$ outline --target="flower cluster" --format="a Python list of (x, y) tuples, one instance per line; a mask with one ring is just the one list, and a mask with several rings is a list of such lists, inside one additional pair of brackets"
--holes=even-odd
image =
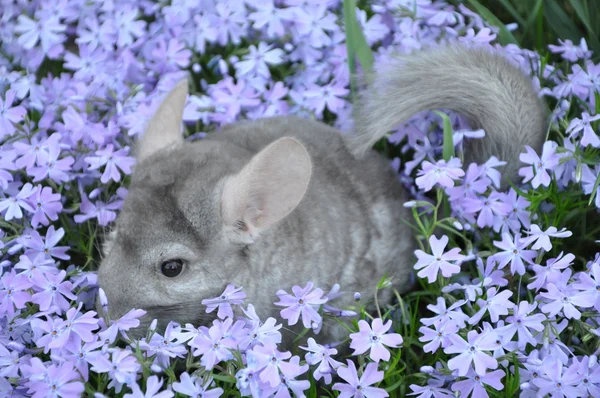
[[(276, 292), (281, 319), (261, 319), (240, 286), (229, 285), (222, 294), (201, 303), (218, 319), (207, 325), (169, 325), (163, 333), (151, 325), (145, 338), (134, 340), (128, 334), (145, 311), (133, 309), (120, 319), (109, 319), (93, 265), (98, 256), (96, 244), (121, 207), (134, 162), (130, 146), (143, 131), (162, 96), (185, 74), (196, 85), (185, 106), (186, 136), (192, 141), (237, 120), (292, 114), (323, 120), (345, 131), (352, 129), (348, 60), (341, 0), (207, 0), (160, 2), (146, 1), (35, 0), (27, 2), (0, 1), (0, 362), (0, 396), (69, 397), (80, 395), (142, 397), (200, 396), (315, 396), (318, 384), (345, 397), (384, 397), (406, 384), (417, 397), (486, 396), (493, 390), (532, 396), (600, 396), (598, 339), (600, 335), (600, 254), (594, 253), (596, 216), (600, 206), (599, 123), (600, 64), (595, 64), (585, 42), (562, 41), (549, 47), (554, 63), (515, 45), (496, 45), (497, 30), (465, 6), (430, 0), (376, 0), (366, 9), (354, 10), (377, 64), (384, 64), (392, 52), (406, 53), (453, 40), (497, 48), (532, 78), (549, 104), (553, 105), (551, 138), (539, 153), (528, 147), (522, 149), (520, 178), (512, 189), (499, 190), (503, 159), (492, 157), (483, 164), (464, 165), (460, 156), (442, 159), (442, 122), (435, 114), (423, 113), (397, 129), (387, 138), (397, 157), (392, 162), (399, 180), (414, 197), (413, 207), (421, 239), (414, 267), (425, 294), (405, 295), (396, 305), (374, 308), (366, 292), (355, 292), (355, 307), (339, 309), (331, 305), (342, 294), (336, 284), (327, 294), (311, 282)], [(472, 130), (460, 116), (451, 114), (455, 153), (460, 154), (465, 141), (484, 137), (483, 130)], [(344, 316), (353, 320), (341, 341), (319, 341), (320, 329)], [(294, 345), (300, 350), (285, 351), (281, 343), (294, 337), (285, 327), (304, 328)]]

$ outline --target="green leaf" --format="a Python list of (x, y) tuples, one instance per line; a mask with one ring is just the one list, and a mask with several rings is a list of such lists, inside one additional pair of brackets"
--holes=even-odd
[(544, 0), (544, 14), (548, 22), (549, 28), (553, 30), (561, 39), (569, 39), (576, 43), (579, 42), (580, 38), (584, 36), (582, 31), (577, 26), (573, 20), (569, 17), (558, 2), (554, 0)]
[(600, 174), (599, 174), (596, 179), (591, 195), (588, 204), (589, 207), (592, 203), (596, 194), (598, 187), (600, 184)]
[(443, 121), (443, 160), (448, 161), (455, 156), (454, 146), (453, 139), (453, 130), (452, 125), (450, 119), (448, 115), (442, 112), (438, 111), (434, 111), (437, 115), (441, 117)]
[(225, 382), (230, 384), (234, 384), (237, 382), (236, 381), (235, 377), (223, 374), (219, 374), (213, 373), (212, 376), (215, 380), (217, 380)]
[[(356, 0), (344, 0), (343, 8), (344, 12), (344, 20), (346, 31), (346, 41), (348, 56), (348, 62), (351, 75), (355, 75), (356, 71), (355, 63), (355, 57), (357, 57), (363, 69), (367, 72), (372, 72), (373, 68), (374, 58), (370, 47), (367, 42), (365, 37), (356, 18)], [(351, 84), (352, 92), (356, 93), (356, 83), (352, 79)]]
[(504, 45), (509, 44), (518, 44), (518, 42), (514, 36), (498, 18), (488, 9), (476, 0), (468, 0), (472, 7), (488, 22), (500, 29), (498, 36), (500, 43)]

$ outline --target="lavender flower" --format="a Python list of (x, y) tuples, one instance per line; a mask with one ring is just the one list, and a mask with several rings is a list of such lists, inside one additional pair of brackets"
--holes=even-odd
[(322, 297), (324, 292), (319, 288), (312, 290), (314, 285), (310, 281), (303, 289), (298, 286), (292, 286), (293, 296), (282, 290), (277, 291), (277, 296), (281, 299), (275, 305), (288, 307), (280, 312), (283, 319), (288, 320), (288, 325), (295, 325), (298, 321), (301, 314), (304, 327), (309, 328), (313, 322), (321, 323), (322, 319), (318, 312), (313, 308), (325, 303), (327, 299)]
[(242, 291), (243, 287), (236, 287), (232, 284), (228, 284), (224, 292), (219, 297), (202, 300), (202, 304), (207, 306), (206, 311), (208, 314), (218, 308), (217, 316), (222, 319), (233, 317), (233, 312), (232, 305), (242, 305), (247, 295)]
[(454, 248), (444, 254), (444, 250), (448, 243), (448, 237), (444, 234), (439, 240), (436, 236), (432, 235), (429, 239), (432, 254), (428, 254), (419, 249), (415, 251), (418, 261), (414, 266), (415, 269), (420, 270), (417, 275), (422, 278), (428, 277), (429, 284), (435, 282), (440, 270), (444, 277), (449, 277), (456, 273), (460, 272), (460, 266), (456, 264), (464, 259), (464, 255), (460, 254), (460, 248)]
[(385, 390), (376, 387), (372, 387), (372, 384), (379, 382), (383, 379), (383, 372), (377, 370), (377, 363), (369, 363), (365, 368), (363, 373), (359, 379), (357, 370), (354, 364), (351, 360), (347, 360), (348, 366), (341, 366), (338, 370), (338, 375), (347, 383), (335, 383), (331, 389), (341, 392), (339, 396), (343, 398), (348, 398), (352, 397), (359, 398), (381, 398), (389, 396)]
[(392, 327), (392, 321), (388, 320), (384, 325), (380, 318), (375, 318), (370, 326), (366, 321), (362, 320), (358, 321), (359, 333), (350, 334), (351, 341), (350, 348), (354, 349), (353, 355), (360, 355), (370, 350), (369, 356), (373, 361), (378, 362), (381, 360), (388, 361), (390, 357), (390, 353), (384, 346), (395, 348), (399, 347), (403, 341), (402, 337), (398, 334), (394, 333), (386, 333)]
[(466, 376), (471, 368), (472, 363), (477, 375), (481, 376), (485, 375), (487, 369), (496, 369), (498, 365), (497, 360), (484, 352), (494, 350), (496, 337), (494, 333), (478, 333), (473, 330), (467, 333), (467, 341), (457, 335), (449, 336), (452, 345), (444, 349), (444, 352), (450, 354), (461, 354), (448, 360), (448, 366), (450, 370), (458, 370), (458, 376)]
[(520, 155), (520, 160), (525, 163), (531, 165), (531, 166), (521, 168), (519, 171), (520, 176), (524, 177), (523, 183), (531, 181), (533, 188), (538, 188), (540, 185), (545, 186), (549, 186), (551, 178), (547, 170), (553, 170), (559, 163), (559, 157), (556, 153), (557, 144), (552, 141), (545, 141), (543, 148), (542, 155), (540, 158), (531, 147), (526, 146), (526, 153)]

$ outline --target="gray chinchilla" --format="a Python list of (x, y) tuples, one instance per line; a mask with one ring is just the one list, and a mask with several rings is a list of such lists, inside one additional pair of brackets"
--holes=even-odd
[[(225, 127), (221, 132), (194, 143), (184, 142), (181, 133), (182, 114), (187, 95), (187, 81), (179, 83), (164, 99), (137, 147), (137, 162), (123, 207), (105, 247), (105, 256), (99, 269), (99, 282), (109, 300), (110, 316), (115, 319), (135, 307), (147, 310), (140, 331), (156, 318), (163, 327), (171, 320), (184, 323), (206, 324), (208, 318), (201, 300), (219, 295), (230, 282), (242, 287), (261, 318), (278, 314), (275, 291), (311, 281), (324, 290), (339, 282), (344, 291), (371, 294), (383, 274), (393, 277), (393, 284), (400, 292), (408, 290), (416, 241), (411, 228), (402, 221), (413, 217), (403, 204), (410, 199), (384, 157), (368, 148), (385, 134), (420, 111), (440, 108), (449, 109), (470, 118), (473, 127), (485, 129), (485, 139), (471, 141), (465, 149), (466, 162), (485, 162), (492, 154), (508, 162), (504, 169), (504, 183), (516, 177), (519, 154), (526, 144), (537, 150), (543, 145), (547, 126), (545, 106), (538, 97), (530, 78), (500, 55), (485, 49), (450, 46), (406, 55), (392, 61), (372, 82), (355, 106), (355, 134), (347, 141), (336, 129), (319, 122), (288, 116), (241, 122)], [(383, 303), (392, 297), (379, 297)], [(331, 333), (325, 325), (322, 333)]]

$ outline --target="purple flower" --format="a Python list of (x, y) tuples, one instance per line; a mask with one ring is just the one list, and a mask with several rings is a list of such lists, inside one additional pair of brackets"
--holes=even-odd
[(477, 220), (477, 225), (481, 228), (493, 226), (495, 218), (507, 216), (510, 211), (510, 205), (504, 202), (504, 195), (494, 191), (487, 197), (477, 197), (465, 198), (463, 202), (469, 208), (471, 213), (479, 212)]
[(184, 358), (188, 351), (182, 343), (175, 341), (178, 337), (177, 333), (174, 333), (174, 327), (172, 323), (169, 323), (164, 333), (164, 336), (156, 332), (153, 333), (149, 342), (146, 342), (145, 338), (140, 341), (140, 348), (148, 353), (149, 356), (156, 355), (155, 362), (157, 365), (164, 369), (168, 368), (170, 364), (169, 358)]
[(502, 234), (502, 241), (494, 241), (494, 246), (504, 251), (494, 254), (491, 258), (498, 263), (498, 269), (503, 269), (510, 261), (510, 270), (513, 275), (516, 273), (522, 276), (525, 272), (525, 267), (524, 262), (531, 264), (537, 253), (533, 250), (525, 250), (526, 245), (523, 243), (518, 234), (513, 237), (508, 233)]
[(108, 373), (108, 375), (111, 380), (109, 387), (115, 387), (115, 390), (118, 394), (121, 390), (124, 383), (125, 384), (135, 380), (135, 376), (136, 376), (141, 367), (134, 356), (133, 358), (130, 351), (126, 349), (114, 349), (111, 353), (111, 359), (104, 355), (99, 355), (91, 361), (92, 366), (91, 370), (98, 373)]
[(321, 323), (322, 319), (320, 314), (316, 311), (314, 307), (319, 306), (328, 300), (322, 297), (324, 292), (319, 288), (313, 289), (314, 286), (312, 282), (308, 282), (304, 289), (298, 286), (292, 286), (293, 296), (281, 289), (276, 293), (281, 301), (274, 303), (275, 305), (287, 307), (280, 312), (282, 318), (288, 320), (288, 325), (295, 325), (298, 321), (301, 314), (302, 316), (302, 321), (305, 328), (311, 328), (312, 322)]
[(460, 396), (468, 397), (472, 393), (472, 397), (489, 397), (485, 389), (485, 385), (490, 386), (498, 391), (504, 390), (504, 386), (500, 380), (505, 376), (505, 372), (501, 370), (496, 370), (480, 376), (471, 369), (467, 375), (466, 374), (467, 379), (453, 383), (451, 389), (460, 393)]
[(461, 329), (465, 327), (466, 321), (470, 318), (459, 308), (466, 303), (466, 300), (461, 300), (456, 302), (447, 308), (445, 300), (441, 297), (438, 297), (437, 301), (437, 305), (429, 304), (426, 308), (438, 315), (431, 318), (421, 318), (421, 324), (428, 326), (432, 325), (435, 323), (444, 323), (450, 320), (454, 321)]
[(466, 376), (471, 368), (472, 363), (476, 373), (480, 376), (486, 375), (486, 369), (495, 369), (499, 366), (496, 359), (482, 351), (491, 351), (495, 349), (496, 345), (496, 338), (495, 333), (484, 333), (479, 334), (473, 330), (468, 332), (467, 337), (468, 341), (466, 341), (458, 335), (449, 336), (452, 345), (444, 349), (444, 352), (448, 354), (461, 354), (447, 361), (449, 370), (458, 370), (458, 376)]
[(518, 336), (518, 348), (524, 351), (528, 343), (536, 347), (537, 343), (533, 336), (531, 331), (541, 332), (544, 328), (543, 321), (546, 320), (546, 316), (540, 313), (530, 315), (537, 307), (537, 303), (530, 304), (526, 301), (521, 301), (517, 307), (516, 303), (513, 308), (513, 315), (506, 318), (507, 325), (497, 330), (499, 334), (503, 335), (503, 338), (510, 341), (516, 333)]
[(582, 119), (576, 118), (572, 119), (566, 131), (569, 135), (569, 138), (574, 139), (578, 136), (580, 132), (584, 132), (580, 142), (582, 146), (586, 147), (590, 145), (594, 147), (600, 147), (600, 139), (593, 129), (591, 123), (597, 120), (600, 120), (600, 114), (594, 116), (590, 116), (588, 112), (582, 112)]
[(304, 92), (306, 99), (306, 103), (309, 108), (315, 112), (317, 116), (321, 117), (325, 108), (325, 107), (334, 114), (339, 114), (348, 102), (341, 98), (349, 94), (349, 90), (346, 88), (344, 83), (334, 81), (326, 85), (322, 86), (313, 85)]
[(541, 367), (544, 377), (539, 377), (532, 380), (532, 383), (539, 388), (538, 396), (545, 396), (550, 393), (556, 397), (565, 397), (572, 398), (586, 396), (585, 388), (579, 385), (582, 378), (575, 367), (573, 372), (569, 369), (565, 370), (563, 365), (558, 358), (550, 357), (545, 359)]
[(20, 123), (24, 118), (27, 112), (23, 106), (12, 106), (15, 98), (15, 91), (9, 89), (6, 93), (4, 101), (0, 96), (0, 141), (3, 141), (6, 136), (12, 136), (16, 131), (14, 124)]
[(33, 393), (33, 397), (38, 398), (50, 396), (62, 397), (67, 398), (77, 396), (84, 392), (84, 384), (78, 380), (79, 374), (75, 370), (70, 362), (64, 362), (59, 365), (50, 365), (45, 371), (45, 377), (39, 380), (30, 379), (25, 385), (29, 388), (28, 392)]
[(20, 309), (25, 308), (25, 303), (31, 300), (31, 294), (25, 290), (31, 288), (31, 284), (24, 275), (16, 274), (14, 270), (10, 270), (12, 271), (4, 273), (0, 279), (1, 284), (0, 293), (0, 313), (5, 314), (11, 317), (15, 314), (15, 309)]
[(298, 347), (309, 352), (305, 355), (306, 362), (310, 365), (317, 365), (317, 367), (313, 373), (313, 376), (317, 381), (323, 378), (326, 384), (331, 384), (332, 378), (331, 374), (334, 373), (337, 368), (343, 364), (333, 359), (331, 356), (337, 354), (337, 350), (334, 348), (328, 348), (319, 344), (318, 345), (312, 337), (307, 340), (309, 346), (305, 347)]
[(454, 335), (458, 332), (459, 328), (455, 321), (450, 320), (442, 323), (438, 322), (433, 324), (435, 330), (424, 326), (419, 328), (419, 332), (423, 334), (423, 336), (419, 337), (419, 341), (424, 342), (430, 342), (422, 347), (424, 351), (434, 353), (440, 346), (444, 348), (448, 347), (451, 343), (449, 336)]
[(533, 269), (535, 273), (534, 281), (527, 285), (528, 289), (533, 289), (538, 290), (546, 286), (547, 282), (554, 282), (561, 278), (561, 270), (562, 270), (570, 266), (575, 258), (575, 255), (569, 253), (563, 256), (563, 251), (558, 256), (558, 257), (547, 260), (546, 266), (534, 264)]
[(229, 317), (233, 317), (232, 305), (243, 305), (246, 294), (242, 291), (243, 287), (236, 287), (232, 284), (228, 284), (224, 292), (219, 297), (202, 300), (202, 304), (207, 306), (206, 311), (208, 314), (218, 308), (217, 316), (221, 319), (224, 319)]
[(239, 61), (235, 65), (238, 77), (249, 78), (258, 77), (264, 79), (269, 79), (271, 76), (269, 69), (269, 65), (278, 65), (282, 63), (285, 55), (283, 50), (276, 48), (272, 49), (273, 45), (268, 45), (264, 42), (260, 42), (257, 47), (253, 45), (249, 45), (249, 54), (243, 56), (243, 61)]
[(576, 296), (578, 300), (583, 300), (590, 304), (598, 311), (600, 311), (600, 264), (595, 262), (590, 266), (589, 273), (581, 272), (577, 274), (578, 278), (578, 282), (573, 283), (574, 288), (580, 291)]
[(261, 369), (259, 378), (263, 383), (267, 383), (272, 387), (276, 387), (281, 383), (281, 379), (279, 375), (280, 369), (282, 373), (287, 373), (283, 371), (289, 366), (294, 366), (284, 361), (292, 356), (290, 352), (281, 352), (277, 350), (277, 346), (274, 344), (268, 344), (264, 346), (257, 346), (252, 349), (252, 355), (258, 360), (259, 364), (258, 368)]
[(560, 156), (556, 152), (557, 144), (552, 141), (546, 141), (543, 146), (542, 156), (540, 158), (531, 147), (526, 146), (526, 153), (522, 153), (520, 156), (520, 160), (524, 163), (531, 165), (530, 166), (519, 169), (519, 175), (524, 177), (524, 183), (531, 181), (533, 188), (537, 188), (541, 185), (548, 187), (551, 181), (551, 178), (547, 171), (554, 169), (559, 164)]
[(198, 396), (206, 398), (219, 398), (223, 393), (223, 389), (218, 387), (210, 390), (208, 389), (212, 383), (212, 378), (209, 378), (203, 385), (203, 380), (195, 377), (193, 378), (185, 371), (180, 377), (179, 381), (172, 384), (172, 387), (175, 392), (193, 397)]
[(588, 49), (587, 44), (585, 38), (581, 38), (580, 44), (579, 46), (575, 45), (572, 41), (567, 39), (563, 40), (559, 38), (558, 41), (560, 45), (547, 45), (551, 52), (561, 54), (561, 57), (567, 60), (574, 62), (578, 61), (580, 59), (589, 57), (591, 53)]
[(34, 209), (34, 214), (31, 220), (31, 224), (35, 228), (40, 224), (47, 226), (49, 225), (49, 220), (54, 221), (58, 220), (58, 214), (62, 212), (63, 208), (61, 201), (61, 195), (58, 193), (53, 193), (52, 188), (39, 186), (38, 184), (36, 193), (29, 198)]
[(121, 149), (113, 152), (113, 144), (108, 144), (105, 148), (95, 152), (96, 156), (89, 156), (84, 159), (89, 165), (89, 170), (96, 170), (105, 165), (105, 169), (100, 179), (100, 181), (105, 185), (111, 178), (114, 182), (118, 182), (122, 179), (119, 170), (127, 175), (131, 174), (131, 168), (135, 162), (134, 158), (127, 156), (130, 150), (126, 149)]
[(403, 340), (399, 334), (386, 332), (392, 327), (392, 321), (388, 320), (384, 325), (380, 318), (375, 318), (372, 322), (372, 327), (364, 320), (358, 321), (359, 332), (350, 334), (351, 341), (350, 348), (355, 350), (353, 355), (360, 355), (370, 350), (369, 356), (373, 361), (378, 362), (381, 360), (388, 361), (390, 358), (390, 352), (383, 346), (397, 348), (402, 344)]
[(125, 6), (114, 14), (114, 23), (117, 28), (118, 35), (117, 40), (117, 46), (121, 48), (131, 45), (133, 42), (134, 38), (142, 37), (145, 33), (146, 22), (142, 20), (137, 20), (140, 11), (136, 8), (131, 6)]
[(70, 248), (67, 246), (56, 246), (60, 240), (64, 237), (65, 233), (63, 228), (56, 229), (52, 224), (48, 229), (44, 240), (37, 231), (32, 231), (29, 239), (24, 239), (23, 243), (28, 248), (25, 253), (27, 255), (41, 255), (48, 259), (53, 257), (65, 260), (70, 259), (70, 256), (65, 253)]
[(422, 165), (422, 169), (418, 171), (418, 176), (415, 181), (418, 187), (424, 191), (428, 191), (432, 189), (434, 185), (438, 184), (443, 187), (450, 188), (454, 187), (454, 180), (458, 180), (465, 175), (464, 171), (461, 169), (462, 165), (460, 159), (456, 158), (452, 158), (447, 162), (444, 160), (440, 160), (433, 164), (428, 161), (423, 161)]
[(586, 307), (591, 307), (593, 304), (580, 295), (577, 294), (572, 285), (567, 284), (571, 274), (571, 270), (567, 268), (554, 283), (548, 283), (546, 286), (547, 292), (540, 293), (540, 296), (548, 300), (549, 302), (540, 306), (542, 311), (549, 314), (551, 317), (556, 315), (562, 311), (565, 317), (569, 319), (580, 319), (581, 313), (575, 306)]
[(428, 254), (419, 249), (414, 252), (419, 261), (414, 265), (414, 269), (420, 270), (417, 275), (422, 278), (427, 277), (430, 284), (437, 280), (438, 274), (441, 270), (442, 275), (447, 278), (461, 271), (460, 270), (460, 265), (456, 264), (464, 259), (464, 255), (460, 254), (460, 248), (454, 248), (444, 254), (444, 250), (449, 240), (445, 234), (439, 239), (433, 235), (429, 239), (430, 247), (433, 254)]
[(233, 339), (224, 337), (224, 327), (230, 326), (233, 322), (231, 318), (228, 318), (224, 321), (215, 320), (212, 327), (208, 331), (199, 333), (189, 344), (194, 350), (192, 355), (197, 356), (202, 355), (200, 364), (210, 371), (216, 363), (234, 358), (230, 350), (237, 348), (237, 345)]
[(39, 305), (41, 311), (46, 311), (52, 306), (56, 306), (62, 311), (66, 311), (69, 309), (70, 305), (66, 299), (75, 300), (76, 296), (71, 292), (72, 284), (70, 281), (65, 281), (66, 273), (63, 269), (56, 274), (47, 273), (41, 274), (34, 274), (31, 278), (32, 283), (41, 291), (39, 291), (33, 295), (31, 301)]
[(292, 8), (282, 9), (276, 8), (273, 0), (269, 0), (261, 2), (254, 3), (250, 5), (258, 10), (248, 15), (248, 19), (254, 22), (253, 27), (255, 29), (266, 31), (267, 36), (271, 39), (284, 36), (285, 32), (284, 24), (286, 21), (294, 19), (295, 16)]
[(538, 225), (532, 224), (529, 231), (527, 233), (529, 236), (520, 240), (520, 241), (524, 246), (528, 246), (532, 243), (535, 242), (531, 249), (536, 250), (542, 248), (547, 252), (551, 250), (552, 246), (549, 237), (562, 238), (570, 237), (572, 234), (572, 232), (568, 231), (564, 228), (559, 231), (556, 227), (550, 226), (546, 231), (542, 231)]
[(239, 347), (244, 350), (257, 344), (265, 345), (270, 343), (279, 344), (282, 340), (282, 336), (278, 329), (283, 328), (281, 324), (277, 325), (275, 318), (270, 317), (263, 323), (257, 315), (253, 306), (250, 303), (247, 310), (241, 309), (248, 318), (246, 322), (248, 327), (246, 330), (248, 334), (247, 336), (239, 341)]
[(30, 202), (30, 197), (35, 195), (35, 189), (30, 183), (26, 183), (22, 188), (18, 194), (13, 197), (6, 198), (0, 201), (0, 212), (5, 211), (4, 220), (9, 221), (14, 218), (21, 219), (23, 216), (22, 208), (32, 213), (35, 211)]
[(147, 379), (146, 384), (146, 389), (145, 393), (141, 391), (140, 387), (135, 381), (130, 384), (131, 390), (132, 388), (132, 393), (126, 394), (125, 393), (124, 398), (170, 398), (174, 397), (174, 393), (169, 390), (159, 392), (164, 382), (155, 375), (152, 375)]
[(513, 293), (507, 290), (504, 290), (498, 293), (496, 287), (492, 287), (487, 290), (487, 299), (485, 300), (481, 299), (477, 300), (477, 304), (480, 308), (480, 310), (468, 320), (469, 324), (473, 325), (479, 322), (486, 312), (489, 312), (492, 322), (497, 323), (500, 315), (508, 315), (508, 309), (513, 307), (514, 305), (509, 299)]
[(338, 368), (338, 375), (347, 383), (335, 383), (331, 389), (340, 391), (339, 398), (381, 398), (389, 396), (387, 392), (383, 389), (371, 386), (383, 380), (384, 371), (377, 371), (378, 364), (374, 363), (367, 364), (361, 377), (358, 377), (357, 370), (354, 364), (351, 360), (347, 360), (348, 366), (342, 366)]

